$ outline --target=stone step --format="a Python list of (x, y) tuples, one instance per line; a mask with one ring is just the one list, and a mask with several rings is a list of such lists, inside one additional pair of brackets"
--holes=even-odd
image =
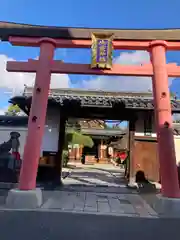
[[(97, 164), (95, 163), (102, 164), (113, 164), (107, 159), (100, 159), (98, 163), (95, 159), (89, 159), (85, 161), (85, 163), (90, 164)], [(81, 160), (77, 160), (71, 159), (70, 158), (69, 163), (81, 163)]]

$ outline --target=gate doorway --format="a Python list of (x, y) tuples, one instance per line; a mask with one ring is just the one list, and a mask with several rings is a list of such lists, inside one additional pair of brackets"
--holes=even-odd
[[(0, 36), (3, 41), (9, 41), (12, 45), (40, 47), (40, 55), (38, 60), (30, 60), (27, 62), (7, 62), (7, 70), (17, 72), (36, 72), (36, 78), (29, 119), (28, 135), (26, 146), (24, 152), (24, 160), (22, 165), (19, 186), (20, 190), (31, 190), (36, 188), (36, 175), (38, 166), (39, 152), (43, 136), (43, 129), (45, 121), (51, 73), (85, 74), (96, 75), (147, 76), (152, 77), (153, 92), (154, 98), (154, 107), (156, 118), (156, 125), (158, 136), (158, 148), (163, 196), (173, 198), (180, 197), (173, 135), (170, 96), (168, 86), (168, 77), (176, 77), (180, 76), (180, 67), (173, 64), (166, 64), (166, 50), (180, 50), (179, 37), (178, 30), (139, 30), (87, 29), (65, 28), (25, 25), (9, 23), (1, 23), (1, 29)], [(123, 66), (112, 63), (112, 48), (116, 49), (139, 50), (144, 50), (149, 52), (151, 57), (151, 63), (141, 66)], [(72, 48), (88, 48), (92, 47), (93, 54), (91, 64), (79, 64), (65, 63), (61, 61), (53, 59), (55, 48), (63, 48), (61, 47)], [(98, 30), (100, 35), (96, 33)], [(132, 36), (135, 36), (133, 40)]]

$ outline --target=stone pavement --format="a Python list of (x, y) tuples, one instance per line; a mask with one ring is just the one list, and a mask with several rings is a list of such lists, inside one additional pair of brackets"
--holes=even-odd
[[(56, 191), (49, 193), (44, 191), (44, 197), (45, 201), (41, 208), (42, 210), (57, 211), (97, 214), (100, 215), (108, 215), (125, 216), (140, 217), (157, 218), (157, 213), (138, 195), (136, 191), (131, 190), (127, 189), (125, 181), (123, 177), (124, 173), (124, 170), (110, 164), (99, 164), (89, 165), (75, 164), (71, 164), (69, 173), (63, 181), (63, 188), (61, 188), (61, 191)], [(63, 170), (67, 172), (67, 168)]]
[(42, 205), (41, 209), (45, 211), (57, 211), (68, 212), (92, 214), (103, 215), (128, 216), (133, 217), (157, 218), (157, 214), (139, 195), (135, 194), (121, 194), (109, 193), (87, 192), (63, 191), (55, 191), (50, 193), (51, 197), (47, 198), (43, 205)]
[(1, 188), (0, 193), (0, 206), (3, 206), (5, 204), (5, 200), (7, 196), (8, 192), (8, 190), (2, 190)]
[[(123, 178), (124, 173), (124, 169), (120, 169), (119, 167), (114, 166), (111, 164), (98, 164), (90, 165), (74, 164), (71, 163), (69, 166), (70, 166), (69, 174), (67, 174), (67, 177), (63, 180), (63, 184), (66, 185), (77, 185), (86, 186), (117, 187), (122, 187), (120, 188), (126, 187), (125, 182)], [(65, 172), (69, 171), (66, 169), (64, 169)]]

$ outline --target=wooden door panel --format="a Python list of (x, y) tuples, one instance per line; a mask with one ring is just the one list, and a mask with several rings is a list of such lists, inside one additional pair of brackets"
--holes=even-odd
[(135, 173), (134, 171), (135, 175), (137, 171), (140, 170), (144, 171), (145, 174), (148, 179), (154, 181), (159, 181), (159, 164), (157, 154), (157, 142), (153, 141), (141, 141), (135, 140), (134, 153), (133, 152), (134, 158), (134, 167)]

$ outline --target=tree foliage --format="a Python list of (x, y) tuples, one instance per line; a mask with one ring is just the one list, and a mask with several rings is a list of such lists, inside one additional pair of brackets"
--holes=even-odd
[(65, 145), (67, 149), (68, 144), (73, 145), (77, 144), (82, 146), (89, 147), (93, 147), (94, 143), (91, 137), (86, 135), (83, 135), (81, 132), (81, 126), (80, 121), (79, 121), (76, 119), (68, 119), (66, 130), (65, 139)]
[(92, 148), (94, 144), (92, 138), (90, 136), (84, 135), (79, 132), (73, 132), (71, 136), (71, 144), (76, 144), (83, 145), (83, 146)]
[(9, 106), (6, 112), (5, 111), (5, 115), (10, 116), (18, 116), (21, 111), (18, 105), (14, 105), (13, 104), (9, 105)]
[(89, 147), (92, 148), (94, 144), (94, 143), (91, 137), (90, 136), (84, 135), (80, 132), (76, 130), (67, 128), (66, 130), (65, 137), (65, 141), (63, 149), (62, 157), (63, 161), (63, 166), (66, 167), (67, 167), (69, 159), (68, 154), (68, 145), (73, 145), (77, 144), (85, 147)]
[(94, 144), (94, 143), (91, 137), (86, 135), (84, 135), (81, 133), (74, 130), (67, 130), (65, 136), (65, 148), (66, 150), (68, 148), (68, 144), (74, 145), (76, 144), (81, 145), (83, 146), (92, 148)]

